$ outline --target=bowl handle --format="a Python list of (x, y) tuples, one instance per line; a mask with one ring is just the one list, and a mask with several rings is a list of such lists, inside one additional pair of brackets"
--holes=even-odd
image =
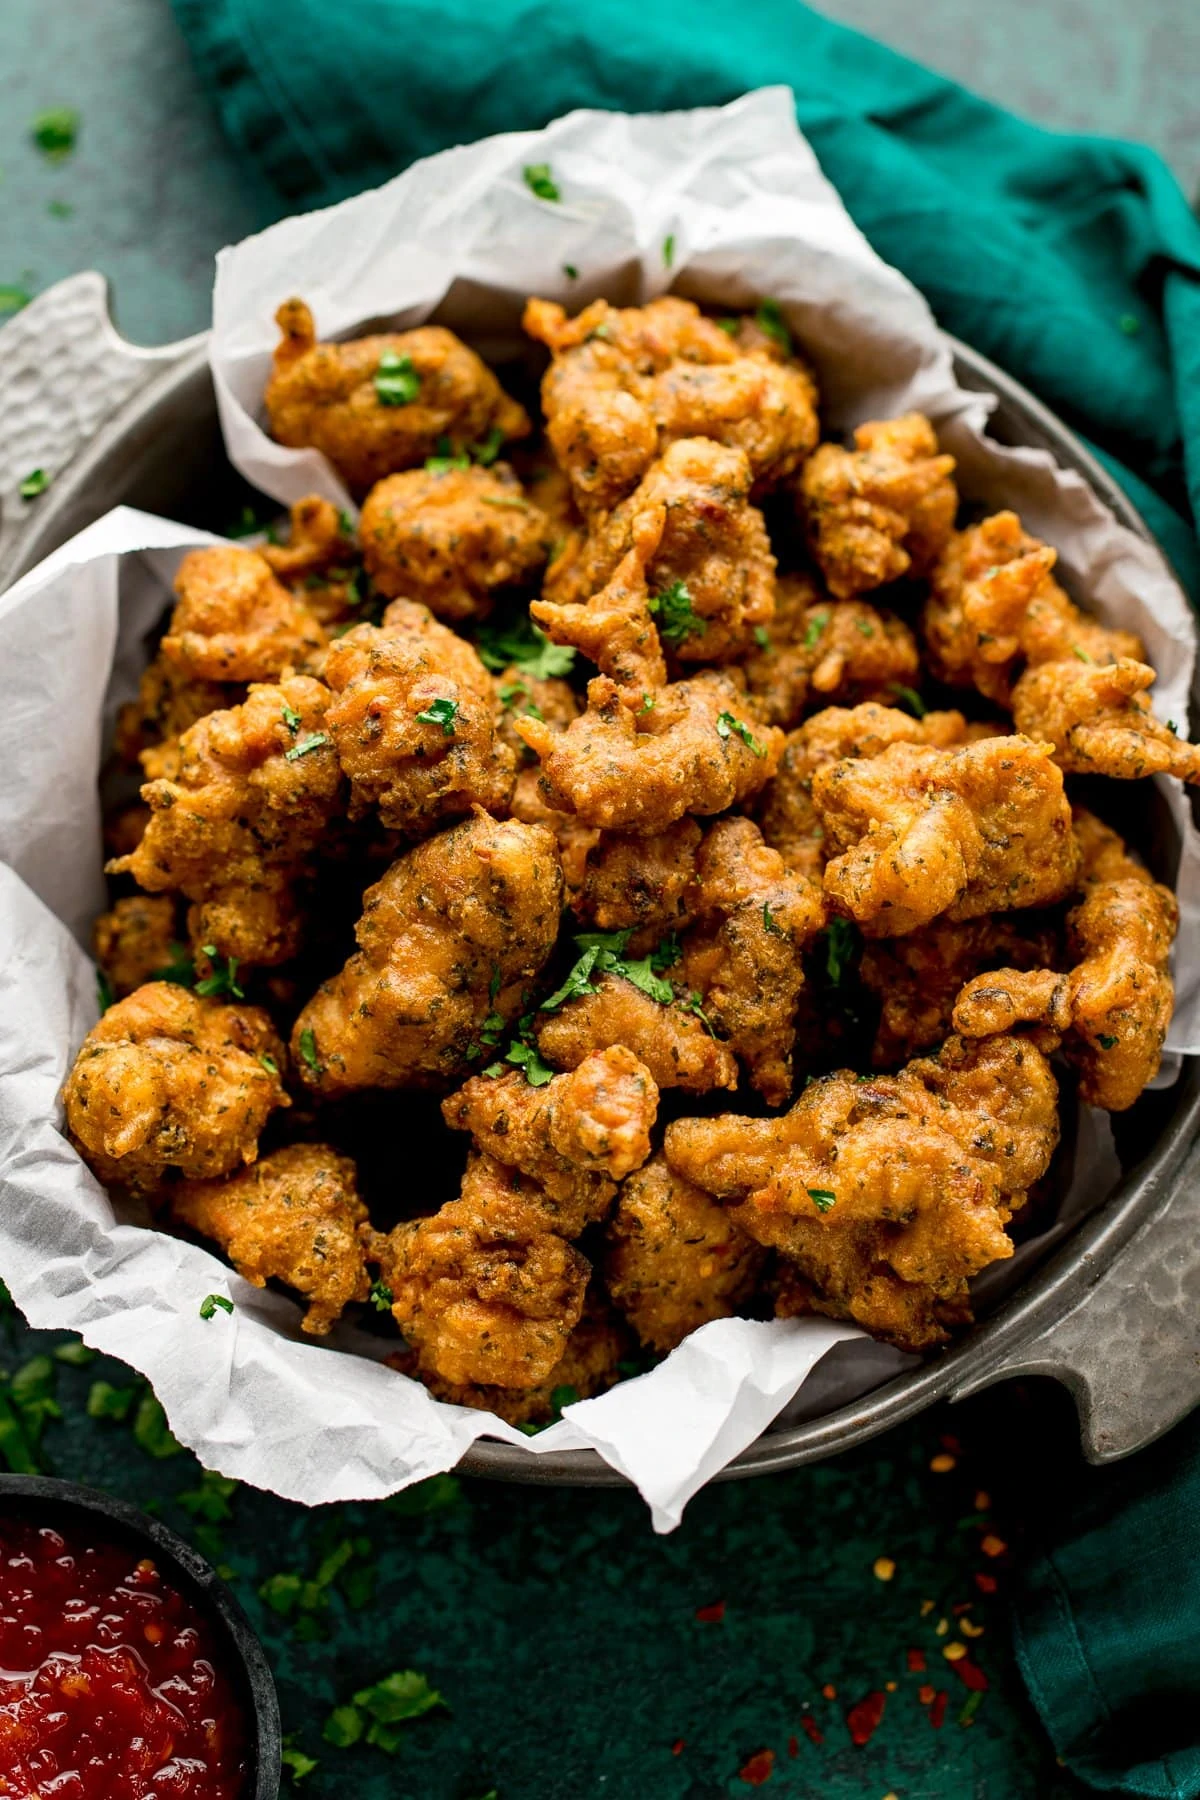
[(1200, 1403), (1200, 1141), (1191, 1150), (1164, 1197), (1070, 1309), (1056, 1317), (1017, 1351), (955, 1386), (954, 1400), (1011, 1377), (1045, 1375), (1058, 1379), (1070, 1392), (1078, 1409), (1083, 1453), (1094, 1465), (1116, 1461), (1152, 1443)]
[(31, 474), (40, 469), (51, 480), (59, 476), (107, 418), (147, 381), (194, 349), (200, 337), (160, 347), (138, 347), (122, 338), (110, 320), (107, 281), (99, 272), (89, 271), (73, 275), (44, 291), (6, 323), (0, 333), (0, 561), (0, 587), (15, 546), (36, 505), (36, 498), (23, 499), (19, 489)]

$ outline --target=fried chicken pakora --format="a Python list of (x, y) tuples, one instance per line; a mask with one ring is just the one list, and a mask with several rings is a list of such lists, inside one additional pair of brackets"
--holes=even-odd
[(755, 627), (756, 649), (742, 660), (741, 667), (762, 718), (787, 730), (797, 725), (807, 705), (852, 705), (872, 699), (887, 705), (898, 688), (910, 686), (920, 673), (917, 646), (911, 630), (895, 615), (883, 612), (860, 600), (834, 600), (824, 593), (816, 579), (804, 573), (778, 577), (774, 618), (764, 627)]
[(372, 488), (362, 508), (360, 526), (365, 567), (376, 589), (386, 596), (424, 602), (438, 618), (454, 621), (484, 618), (492, 609), (495, 594), (530, 583), (545, 563), (549, 545), (549, 522), (525, 495), (509, 465), (451, 467), (414, 469), (386, 477)]
[(696, 854), (702, 838), (701, 826), (688, 814), (653, 837), (629, 832), (603, 831), (588, 852), (581, 885), (571, 900), (572, 910), (583, 923), (600, 932), (629, 931), (627, 950), (634, 958), (646, 954), (666, 936), (687, 926), (693, 918), (686, 899), (696, 870)]
[(607, 1228), (608, 1247), (604, 1263), (605, 1283), (615, 1306), (623, 1313), (643, 1345), (658, 1351), (670, 1351), (695, 1329), (712, 1320), (731, 1316), (753, 1293), (766, 1260), (765, 1252), (708, 1193), (676, 1173), (661, 1155), (657, 1155), (622, 1183), (617, 1206)]
[(683, 976), (688, 989), (699, 997), (705, 1018), (745, 1065), (750, 1082), (770, 1104), (781, 1104), (792, 1093), (796, 1006), (805, 980), (801, 952), (826, 923), (826, 906), (820, 885), (788, 869), (779, 853), (765, 843), (757, 826), (746, 818), (728, 818), (713, 824), (700, 848), (689, 906), (696, 920), (683, 938)]
[(758, 792), (774, 774), (784, 743), (782, 731), (757, 724), (745, 695), (728, 675), (708, 669), (659, 690), (635, 714), (612, 679), (600, 676), (588, 684), (588, 708), (561, 734), (531, 717), (516, 722), (520, 736), (541, 758), (543, 789), (551, 803), (596, 827), (656, 836), (689, 812), (702, 816), (718, 813)]
[(811, 793), (830, 857), (824, 873), (825, 892), (833, 907), (853, 919), (868, 937), (899, 937), (944, 915), (954, 922), (994, 911), (1048, 905), (1065, 897), (1074, 885), (1079, 859), (1060, 771), (1051, 759), (1050, 745), (1006, 735), (942, 751), (896, 742), (872, 758), (826, 764), (812, 775)]
[(190, 681), (213, 682), (271, 681), (288, 670), (320, 673), (320, 657), (328, 640), (325, 630), (303, 602), (277, 579), (271, 567), (257, 551), (231, 545), (192, 550), (183, 558), (175, 578), (177, 602), (161, 644), (160, 655)]
[(540, 1016), (536, 1027), (538, 1048), (545, 1061), (558, 1068), (574, 1069), (593, 1053), (615, 1043), (626, 1047), (649, 1071), (659, 1089), (677, 1088), (696, 1093), (737, 1087), (737, 1065), (731, 1049), (719, 1040), (694, 1012), (678, 1004), (665, 1004), (618, 974), (603, 974), (594, 989), (568, 1001), (556, 1011)]
[(398, 599), (388, 607), (382, 627), (359, 624), (332, 645), (326, 663), (326, 678), (334, 696), (326, 715), (326, 726), (350, 786), (352, 819), (375, 809), (384, 827), (416, 837), (425, 835), (447, 818), (469, 812), (476, 804), (499, 812), (506, 809), (515, 776), (514, 757), (499, 736), (493, 681), (472, 646), (434, 618), (424, 604)]
[(929, 1348), (971, 1317), (968, 1278), (1013, 1251), (1005, 1226), (1047, 1168), (1058, 1140), (1057, 1086), (1047, 1061), (1034, 1045), (1017, 1037), (995, 1037), (970, 1045), (951, 1037), (937, 1058), (913, 1062), (894, 1076), (861, 1077), (848, 1070), (814, 1081), (782, 1118), (752, 1119), (732, 1115), (676, 1121), (666, 1128), (665, 1156), (673, 1171), (728, 1204), (733, 1224), (794, 1263), (806, 1287), (809, 1309), (858, 1322), (875, 1335), (908, 1351)]
[(488, 366), (447, 328), (427, 325), (405, 332), (374, 335), (338, 343), (318, 342), (311, 310), (301, 299), (287, 300), (275, 315), (282, 334), (264, 397), (272, 437), (289, 448), (314, 448), (326, 456), (356, 495), (393, 473), (418, 466), (450, 444), (452, 453), (487, 441), (494, 431), (501, 441), (527, 436), (531, 426), (524, 409), (507, 395)]
[(661, 638), (654, 619), (648, 567), (661, 542), (666, 515), (662, 506), (643, 509), (635, 522), (630, 547), (606, 581), (584, 604), (557, 604), (545, 599), (531, 603), (530, 614), (553, 642), (577, 648), (620, 687), (643, 693), (646, 701), (653, 705), (653, 692), (665, 684), (667, 673)]
[(561, 1361), (582, 1314), (591, 1265), (548, 1224), (534, 1182), (484, 1154), (470, 1160), (458, 1199), (446, 1203), (434, 1216), (399, 1225), (385, 1236), (364, 1228), (365, 1254), (393, 1295), (392, 1313), (422, 1368), (447, 1383), (527, 1390), (543, 1386)]
[(1047, 738), (1055, 747), (1055, 760), (1068, 773), (1091, 774), (1126, 780), (1167, 773), (1188, 782), (1200, 782), (1200, 748), (1179, 738), (1174, 727), (1160, 722), (1151, 711), (1148, 693), (1156, 678), (1153, 669), (1143, 662), (1126, 658), (1104, 666), (1084, 666), (1077, 661), (1041, 663), (1027, 669), (1014, 686), (1012, 701), (1015, 730)]
[(122, 706), (117, 719), (115, 746), (118, 756), (130, 766), (140, 765), (146, 779), (177, 778), (180, 762), (179, 741), (184, 731), (211, 712), (235, 706), (246, 698), (246, 683), (199, 681), (186, 676), (179, 667), (165, 660), (160, 652), (147, 666), (140, 680), (138, 697)]
[(1038, 1034), (1042, 1049), (1056, 1048), (1061, 1040), (1066, 1060), (1078, 1071), (1080, 1096), (1088, 1103), (1113, 1111), (1127, 1110), (1157, 1073), (1175, 996), (1167, 962), (1180, 917), (1175, 896), (1128, 855), (1119, 836), (1089, 814), (1076, 814), (1076, 831), (1083, 848), (1083, 899), (1067, 916), (1066, 973), (1041, 964), (1026, 970), (1004, 966), (965, 983), (952, 1012), (955, 1029), (967, 1038), (984, 1037), (1030, 1024), (1047, 1028)]
[(531, 298), (524, 312), (525, 331), (549, 348), (553, 356), (541, 388), (549, 445), (571, 482), (576, 504), (585, 517), (613, 507), (637, 485), (650, 465), (675, 439), (702, 438), (745, 452), (755, 484), (774, 485), (795, 471), (817, 442), (816, 389), (808, 370), (766, 335), (741, 345), (689, 301), (666, 295), (641, 308), (616, 308), (599, 299), (571, 319), (557, 303)]
[(366, 1301), (370, 1289), (358, 1227), (367, 1219), (367, 1210), (357, 1193), (355, 1163), (324, 1145), (304, 1143), (274, 1151), (239, 1172), (220, 1179), (182, 1182), (170, 1191), (170, 1215), (178, 1223), (217, 1243), (241, 1277), (261, 1288), (273, 1277), (299, 1292), (309, 1303), (301, 1328), (310, 1335), (326, 1335), (350, 1301)]
[(658, 1088), (653, 1076), (630, 1049), (616, 1044), (588, 1055), (572, 1071), (554, 1076), (547, 1084), (532, 1087), (520, 1069), (476, 1076), (442, 1103), (443, 1118), (452, 1129), (471, 1132), (477, 1148), (514, 1168), (540, 1186), (539, 1202), (562, 1235), (572, 1239), (605, 1214), (621, 1180), (648, 1158), (651, 1149), (650, 1132), (657, 1116)]
[(547, 960), (557, 938), (562, 907), (562, 877), (552, 834), (544, 826), (496, 821), (480, 811), (403, 854), (365, 895), (356, 934), (360, 948), (337, 975), (324, 983), (299, 1014), (292, 1033), (298, 1074), (313, 1091), (326, 1097), (365, 1088), (437, 1087), (467, 1073), (486, 1019), (495, 1014), (506, 1025), (518, 1015), (528, 983)]
[(152, 979), (172, 962), (179, 947), (176, 941), (176, 904), (173, 896), (136, 894), (117, 900), (112, 909), (98, 918), (93, 929), (93, 939), (97, 962), (107, 978), (114, 995), (122, 999)]
[(845, 600), (905, 576), (926, 574), (952, 532), (958, 501), (953, 480), (954, 458), (939, 454), (935, 432), (925, 416), (915, 413), (891, 420), (866, 422), (855, 430), (853, 451), (823, 443), (802, 466), (798, 495), (812, 553), (832, 595)]
[(108, 865), (112, 873), (128, 872), (148, 893), (180, 892), (193, 902), (187, 926), (194, 946), (212, 945), (217, 955), (253, 966), (278, 966), (298, 953), (306, 926), (308, 890), (315, 875), (315, 856), (332, 823), (345, 811), (345, 785), (325, 722), (329, 691), (316, 679), (299, 675), (275, 684), (255, 684), (243, 705), (204, 716), (179, 739), (179, 776), (150, 782), (141, 790), (152, 815), (136, 850)]
[(282, 1086), (283, 1048), (266, 1013), (259, 1008), (204, 999), (175, 984), (160, 981), (148, 983), (109, 1008), (85, 1038), (62, 1092), (69, 1136), (100, 1181), (152, 1193), (170, 1172), (200, 1178), (223, 1175), (256, 1158), (258, 1138), (272, 1110), (291, 1104)]
[(312, 494), (291, 505), (289, 534), (286, 544), (264, 544), (258, 552), (286, 588), (299, 591), (309, 612), (326, 628), (342, 620), (361, 603), (356, 582), (360, 558), (352, 521), (327, 499)]

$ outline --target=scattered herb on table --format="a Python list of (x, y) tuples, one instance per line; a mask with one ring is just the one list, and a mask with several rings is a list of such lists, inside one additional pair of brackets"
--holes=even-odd
[(36, 498), (46, 491), (50, 483), (50, 478), (43, 469), (39, 467), (31, 471), (21, 482), (18, 490), (20, 498), (27, 502)]
[(208, 1294), (200, 1304), (199, 1315), (202, 1320), (211, 1320), (219, 1309), (231, 1315), (234, 1310), (234, 1303), (226, 1297), (218, 1294)]
[(66, 159), (75, 149), (81, 117), (76, 109), (65, 107), (44, 109), (35, 116), (30, 129), (30, 134), (35, 145), (49, 160), (58, 162)]

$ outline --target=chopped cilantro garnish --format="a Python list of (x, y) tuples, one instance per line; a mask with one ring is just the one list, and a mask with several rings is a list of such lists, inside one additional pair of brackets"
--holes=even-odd
[(197, 1488), (179, 1492), (174, 1496), (175, 1502), (192, 1517), (212, 1526), (230, 1521), (233, 1515), (230, 1499), (240, 1486), (235, 1479), (223, 1476), (212, 1470), (201, 1470)]
[(576, 280), (578, 277), (578, 271), (577, 267), (571, 264), (563, 264), (563, 271), (569, 280)]
[(781, 346), (786, 354), (790, 354), (792, 349), (791, 335), (783, 316), (779, 303), (775, 299), (765, 298), (760, 301), (755, 313), (756, 322), (765, 333)]
[(656, 704), (656, 700), (654, 695), (644, 691), (642, 705), (639, 711), (639, 716), (643, 715), (653, 710)]
[(284, 700), (281, 710), (283, 721), (290, 731), (294, 734), (302, 723), (302, 715)]
[(755, 739), (749, 726), (727, 711), (722, 711), (718, 716), (716, 723), (717, 734), (724, 740), (728, 740), (735, 733), (757, 758), (765, 757), (765, 748)]
[(450, 738), (455, 735), (455, 719), (459, 710), (458, 702), (449, 698), (438, 698), (426, 709), (414, 715), (419, 722), (440, 726), (444, 737)]
[(97, 967), (96, 976), (96, 986), (98, 1007), (102, 1016), (115, 1002), (115, 994), (110, 979), (103, 969)]
[(1116, 1036), (1104, 1034), (1100, 1034), (1098, 1040), (1101, 1046), (1105, 1050), (1109, 1050), (1115, 1047), (1118, 1041)]
[(312, 734), (300, 743), (285, 752), (285, 761), (294, 761), (313, 752), (321, 747), (330, 743), (331, 739), (327, 733), (322, 732)]
[(826, 974), (831, 986), (840, 986), (853, 960), (858, 944), (857, 933), (853, 925), (846, 919), (834, 916), (826, 929)]
[(190, 988), (195, 984), (196, 974), (190, 950), (186, 945), (173, 941), (170, 946), (170, 962), (153, 972), (152, 979), (163, 981)]
[(564, 1407), (578, 1402), (580, 1398), (579, 1392), (575, 1386), (568, 1384), (554, 1388), (550, 1397), (550, 1409), (556, 1418), (560, 1415)]
[(516, 496), (483, 496), (481, 503), (494, 507), (528, 511), (529, 503), (524, 498)]
[(804, 648), (809, 649), (814, 648), (830, 622), (830, 615), (828, 611), (822, 611), (812, 615), (807, 625), (804, 640)]
[(446, 452), (442, 452), (439, 446), (439, 454), (426, 459), (424, 467), (428, 473), (442, 474), (455, 470), (469, 469), (471, 460), (465, 449), (454, 452), (447, 446)]
[(573, 647), (552, 644), (546, 634), (525, 614), (507, 624), (489, 624), (482, 627), (476, 636), (476, 649), (486, 667), (497, 673), (510, 667), (534, 679), (547, 679), (570, 674), (576, 653)]
[(41, 495), (48, 487), (51, 479), (41, 467), (33, 469), (21, 482), (18, 491), (22, 500), (29, 501)]
[(561, 199), (560, 191), (552, 176), (549, 164), (526, 165), (523, 170), (523, 178), (526, 185), (535, 196), (546, 201), (557, 202)]
[(762, 912), (763, 924), (768, 933), (781, 936), (786, 935), (783, 929), (771, 914), (769, 902), (764, 902)]
[(662, 251), (663, 261), (665, 268), (669, 269), (673, 266), (675, 247), (675, 234), (670, 234), (663, 240)]
[(401, 1745), (404, 1735), (398, 1727), (446, 1703), (435, 1689), (431, 1688), (425, 1676), (414, 1670), (393, 1672), (374, 1685), (355, 1693), (353, 1703), (334, 1708), (324, 1726), (324, 1738), (336, 1747), (345, 1748), (362, 1741), (395, 1755)]
[(15, 314), (30, 303), (32, 296), (27, 289), (15, 284), (0, 284), (0, 316)]
[(392, 1288), (378, 1278), (371, 1286), (369, 1294), (369, 1300), (374, 1309), (382, 1313), (390, 1311), (394, 1298)]
[(1129, 336), (1135, 335), (1141, 330), (1140, 321), (1136, 316), (1129, 313), (1125, 313), (1119, 316), (1118, 322), (1119, 328), (1123, 334)]
[(652, 969), (659, 972), (676, 965), (680, 960), (682, 949), (678, 935), (670, 932), (650, 954), (649, 961)]
[(374, 377), (374, 386), (377, 398), (382, 405), (391, 407), (409, 404), (418, 397), (420, 390), (420, 378), (414, 367), (411, 356), (399, 354), (390, 349), (383, 353)]
[(298, 1041), (301, 1057), (314, 1078), (319, 1080), (324, 1073), (324, 1066), (320, 1061), (317, 1054), (314, 1030), (310, 1027), (301, 1031)]
[(861, 635), (866, 638), (872, 638), (875, 634), (875, 626), (867, 620), (860, 617), (855, 619), (855, 624), (856, 628)]
[(319, 1767), (319, 1761), (292, 1744), (285, 1743), (281, 1753), (281, 1761), (292, 1786), (298, 1786), (304, 1778)]
[(348, 1748), (357, 1743), (362, 1736), (365, 1726), (362, 1714), (354, 1707), (348, 1705), (334, 1708), (327, 1720), (323, 1730), (324, 1739), (336, 1748)]
[(554, 1078), (554, 1070), (543, 1061), (537, 1048), (533, 1043), (521, 1039), (510, 1045), (504, 1060), (508, 1063), (521, 1068), (529, 1085), (540, 1088)]
[(219, 994), (227, 993), (237, 999), (244, 999), (244, 992), (237, 982), (238, 959), (233, 957), (224, 959), (219, 956), (216, 946), (210, 944), (202, 946), (202, 954), (209, 959), (211, 970), (209, 975), (195, 983), (194, 990), (199, 997), (213, 997)]
[(265, 1071), (272, 1076), (278, 1076), (278, 1064), (272, 1056), (265, 1052), (259, 1054), (258, 1059)]
[(1092, 659), (1079, 645), (1072, 645), (1072, 651), (1073, 655), (1082, 662), (1090, 664)]
[(61, 107), (43, 110), (36, 115), (31, 125), (31, 136), (38, 149), (49, 159), (56, 162), (64, 160), (74, 149), (79, 128), (80, 118), (78, 111), (72, 108)]
[(957, 1722), (962, 1727), (970, 1726), (983, 1698), (983, 1690), (976, 1688), (968, 1694), (957, 1716)]
[(761, 625), (754, 628), (754, 641), (761, 650), (769, 652), (772, 648), (770, 635), (766, 627)]
[(226, 1297), (218, 1294), (208, 1294), (200, 1304), (199, 1313), (200, 1318), (204, 1320), (211, 1320), (219, 1309), (231, 1315), (234, 1310), (234, 1303)]
[[(675, 997), (671, 984), (656, 973), (658, 951), (635, 961), (626, 958), (624, 953), (632, 932), (625, 930), (620, 932), (576, 935), (575, 942), (582, 953), (558, 990), (542, 1003), (540, 1011), (556, 1011), (569, 1000), (597, 991), (597, 977), (609, 974), (623, 977), (660, 1004), (670, 1004)], [(672, 960), (678, 960), (677, 946)]]
[(695, 1014), (701, 1021), (711, 1037), (716, 1038), (716, 1032), (703, 1008), (703, 996), (698, 992), (691, 992), (686, 1002), (681, 1003), (685, 1009)]
[(53, 1352), (55, 1360), (72, 1367), (83, 1367), (95, 1360), (99, 1353), (77, 1339), (72, 1340), (57, 1347)]
[(143, 1452), (157, 1460), (163, 1460), (181, 1452), (183, 1448), (170, 1431), (163, 1408), (147, 1385), (134, 1414), (132, 1433), (134, 1441)]
[(739, 329), (740, 321), (736, 316), (726, 316), (716, 320), (717, 327), (730, 336), (736, 335)]
[(925, 717), (928, 709), (920, 695), (910, 687), (899, 684), (893, 683), (890, 690), (897, 699), (904, 703), (915, 717), (920, 719)]
[(493, 426), (484, 440), (472, 446), (470, 452), (474, 461), (481, 466), (491, 466), (497, 459), (504, 444), (504, 432), (497, 426)]
[(70, 218), (74, 212), (74, 208), (71, 204), (60, 199), (52, 199), (47, 206), (47, 211), (50, 216), (62, 219)]
[(836, 1204), (836, 1193), (831, 1190), (819, 1188), (810, 1188), (806, 1191), (821, 1214), (827, 1213)]
[(1174, 720), (1168, 719), (1165, 723), (1165, 728), (1175, 737), (1178, 733), (1178, 729), (1177, 724)]
[(86, 1405), (86, 1412), (89, 1417), (97, 1420), (108, 1419), (123, 1422), (129, 1415), (138, 1391), (135, 1385), (116, 1386), (105, 1380), (97, 1380), (90, 1385)]
[(343, 509), (338, 510), (338, 522), (339, 534), (344, 538), (351, 540), (355, 539), (357, 529), (355, 520), (350, 513)]
[(682, 580), (676, 580), (663, 592), (650, 598), (648, 602), (649, 612), (658, 620), (660, 634), (669, 644), (677, 646), (691, 636), (704, 635), (707, 629), (706, 622), (694, 612), (690, 591)]

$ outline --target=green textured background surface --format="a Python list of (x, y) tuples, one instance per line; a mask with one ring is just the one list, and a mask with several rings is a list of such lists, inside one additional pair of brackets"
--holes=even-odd
[[(856, 1800), (1062, 1800), (1085, 1791), (1061, 1769), (1022, 1691), (1009, 1644), (1002, 1588), (1045, 1504), (1066, 1507), (1076, 1459), (1071, 1409), (1055, 1390), (1009, 1390), (911, 1425), (834, 1464), (702, 1494), (673, 1538), (656, 1540), (635, 1497), (456, 1484), (446, 1506), (422, 1513), (377, 1506), (304, 1510), (245, 1490), (201, 1545), (234, 1570), (234, 1585), (263, 1634), (279, 1679), (285, 1726), (322, 1765), (299, 1789), (321, 1800), (353, 1792), (367, 1800), (475, 1800), (496, 1787), (501, 1800), (701, 1800), (753, 1791), (737, 1773), (760, 1748), (777, 1753), (766, 1793)], [(0, 0), (0, 279), (40, 288), (81, 267), (100, 267), (113, 281), (119, 324), (139, 341), (165, 342), (206, 324), (212, 252), (255, 226), (255, 211), (200, 96), (163, 0)], [(827, 10), (1047, 124), (1140, 137), (1166, 153), (1190, 193), (1200, 177), (1193, 83), (1200, 58), (1200, 9), (1193, 0), (1014, 0), (995, 10), (964, 0), (839, 0)], [(55, 1364), (64, 1419), (48, 1427), (44, 1448), (55, 1471), (161, 1507), (171, 1525), (195, 1533), (195, 1521), (170, 1496), (196, 1488), (196, 1463), (185, 1453), (157, 1462), (131, 1446), (128, 1428), (87, 1419), (84, 1402), (94, 1379), (131, 1379), (102, 1361), (82, 1370)], [(321, 1724), (330, 1706), (392, 1668), (421, 1668), (452, 1708), (413, 1724), (396, 1759), (322, 1745)], [(373, 1571), (373, 1599), (358, 1608), (333, 1589), (319, 1637), (306, 1641), (258, 1599), (260, 1583), (283, 1570), (312, 1574), (328, 1547), (362, 1535), (372, 1546), (349, 1566)], [(991, 1683), (972, 1725), (956, 1722), (966, 1691), (941, 1656), (936, 1623), (968, 1599), (985, 1631), (972, 1650)], [(75, 157), (50, 168), (27, 143), (28, 121), (40, 106), (76, 105), (84, 121)], [(873, 1742), (856, 1750), (843, 1719), (847, 1706), (896, 1681)], [(991, 1522), (1013, 1548), (995, 1565), (982, 1556), (973, 1498), (981, 1486), (992, 1495)], [(27, 1331), (11, 1316), (3, 1325), (8, 1370), (56, 1339)], [(951, 1695), (944, 1726), (935, 1733), (915, 1691), (927, 1679)], [(961, 1438), (965, 1453), (945, 1476), (928, 1468), (946, 1431)], [(985, 1601), (972, 1584), (975, 1570), (1000, 1574), (1001, 1595)], [(800, 1724), (806, 1702), (825, 1740), (813, 1745)], [(909, 1647), (927, 1652), (929, 1675), (907, 1672)], [(896, 1560), (891, 1583), (871, 1574), (876, 1555)], [(696, 1611), (724, 1599), (721, 1622), (697, 1622)]]

